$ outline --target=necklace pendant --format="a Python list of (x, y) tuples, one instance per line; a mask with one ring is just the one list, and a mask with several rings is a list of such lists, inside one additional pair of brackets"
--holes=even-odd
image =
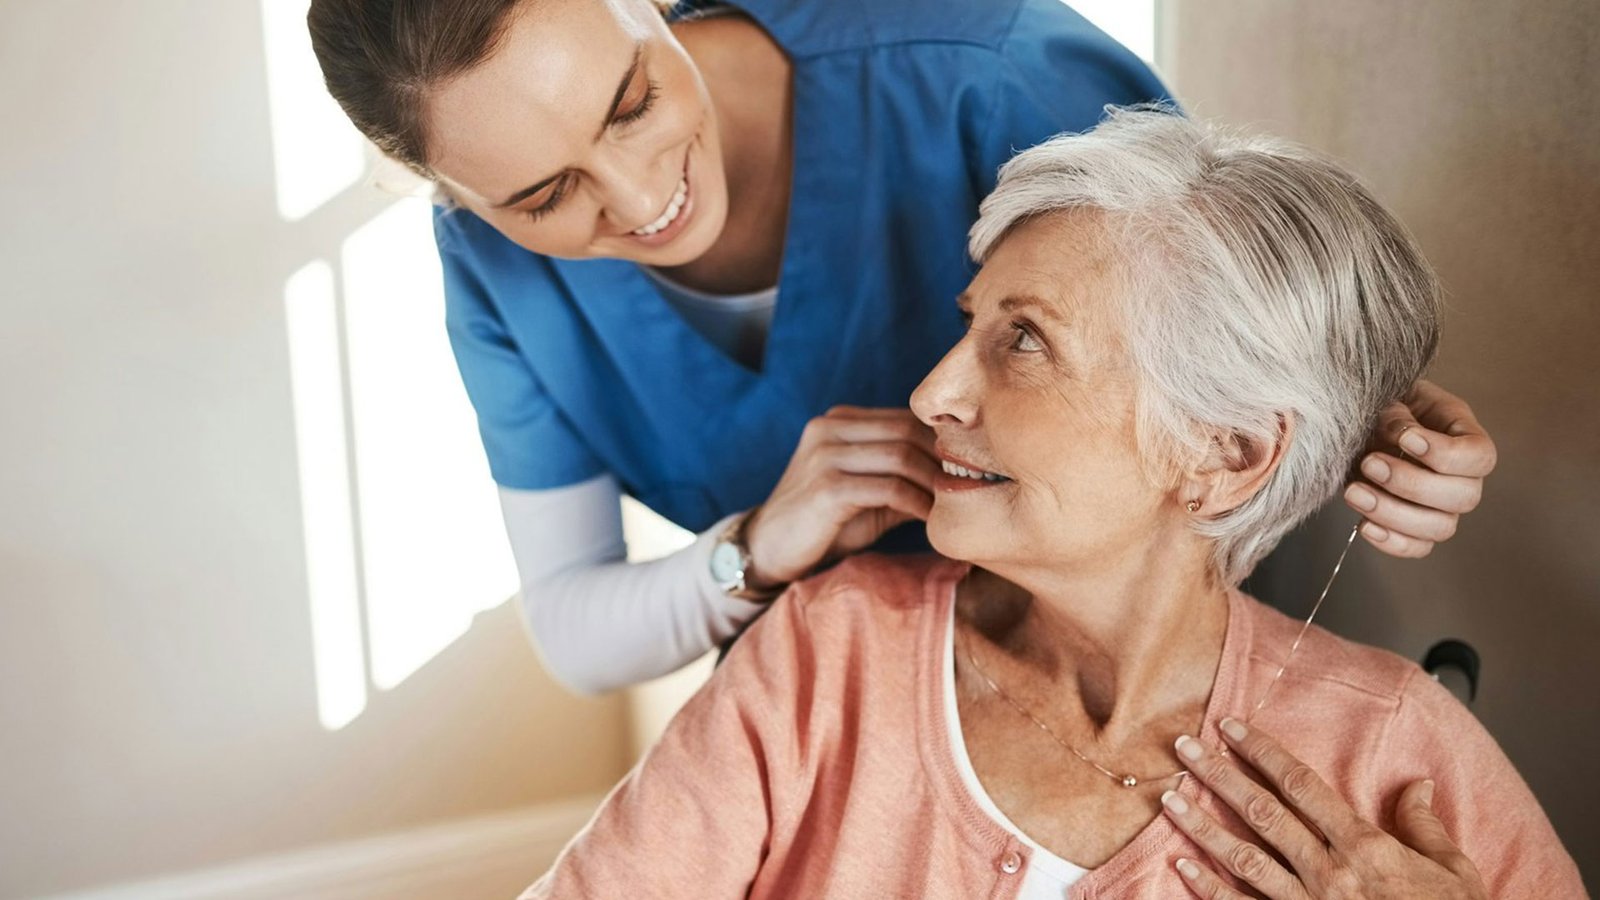
[(1129, 774), (1122, 777), (1121, 782), (1122, 786), (1126, 788), (1135, 788), (1138, 784), (1138, 780), (1133, 774)]

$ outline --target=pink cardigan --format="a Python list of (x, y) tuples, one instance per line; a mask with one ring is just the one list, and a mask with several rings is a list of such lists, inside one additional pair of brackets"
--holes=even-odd
[[(942, 707), (944, 646), (955, 585), (968, 566), (940, 559), (863, 556), (794, 588), (738, 642), (724, 663), (542, 878), (521, 896), (530, 898), (1012, 898), (1019, 888), (1031, 851), (981, 810), (958, 775)], [(1476, 718), (1414, 664), (1313, 628), (1256, 721), (1341, 791), (1361, 815), (1384, 825), (1403, 786), (1424, 776), (1436, 780), (1434, 808), (1480, 870), (1494, 898), (1574, 898), (1586, 896), (1575, 866), (1521, 778)], [(1227, 714), (1243, 718), (1275, 671), (1299, 624), (1237, 592), (1232, 595), (1224, 648), (1201, 738), (1218, 747), (1217, 722)], [(1072, 898), (1173, 898), (1190, 896), (1172, 867), (1175, 858), (1205, 856), (1159, 814), (1128, 845), (1070, 889)], [(1240, 830), (1243, 826), (1192, 778), (1181, 792)]]

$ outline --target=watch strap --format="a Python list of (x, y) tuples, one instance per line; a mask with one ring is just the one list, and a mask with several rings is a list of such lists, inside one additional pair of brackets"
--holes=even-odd
[(760, 508), (759, 506), (747, 511), (732, 521), (719, 537), (718, 543), (728, 543), (735, 547), (742, 562), (741, 582), (736, 586), (724, 588), (724, 592), (727, 596), (747, 601), (764, 603), (774, 600), (789, 586), (784, 584), (766, 588), (750, 587), (744, 576), (748, 574), (751, 557), (746, 537), (746, 526)]

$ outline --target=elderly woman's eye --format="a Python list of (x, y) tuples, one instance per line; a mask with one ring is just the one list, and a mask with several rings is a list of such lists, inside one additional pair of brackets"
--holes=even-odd
[(1045, 349), (1042, 343), (1040, 343), (1028, 327), (1020, 324), (1014, 324), (1013, 327), (1016, 333), (1011, 346), (1012, 350), (1020, 352), (1037, 352)]

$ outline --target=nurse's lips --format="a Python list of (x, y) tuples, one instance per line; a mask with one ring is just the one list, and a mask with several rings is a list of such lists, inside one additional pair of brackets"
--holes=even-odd
[(967, 461), (951, 455), (940, 449), (937, 453), (942, 469), (935, 475), (934, 484), (935, 489), (940, 492), (956, 492), (994, 488), (1013, 483), (1010, 478), (991, 471), (985, 470)]

